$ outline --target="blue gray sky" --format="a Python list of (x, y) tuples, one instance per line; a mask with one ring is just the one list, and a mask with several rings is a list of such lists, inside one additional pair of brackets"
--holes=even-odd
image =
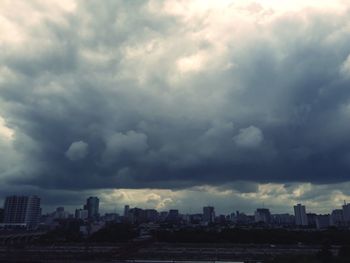
[(206, 1), (202, 0), (128, 1), (71, 0), (61, 1), (29, 0), (2, 0), (0, 4), (0, 184), (1, 199), (8, 194), (29, 193), (40, 195), (46, 208), (64, 205), (71, 208), (80, 206), (88, 195), (99, 195), (105, 211), (120, 209), (125, 204), (161, 209), (178, 208), (184, 212), (198, 212), (203, 205), (215, 205), (219, 212), (227, 213), (236, 210), (252, 212), (255, 207), (266, 205), (274, 212), (290, 212), (293, 204), (301, 202), (314, 212), (326, 212), (350, 199), (350, 8), (348, 1), (336, 0), (313, 1), (239, 0)]

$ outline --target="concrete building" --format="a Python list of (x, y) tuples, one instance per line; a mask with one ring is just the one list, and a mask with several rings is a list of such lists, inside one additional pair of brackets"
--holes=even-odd
[(167, 219), (168, 215), (168, 211), (161, 211), (159, 214), (159, 219), (162, 223), (163, 222)]
[(294, 216), (287, 213), (285, 214), (273, 214), (272, 217), (272, 223), (276, 225), (285, 226), (287, 226), (294, 225), (295, 221), (295, 217)]
[(129, 222), (138, 224), (147, 222), (146, 221), (146, 215), (145, 210), (144, 210), (140, 208), (135, 207), (135, 208), (130, 209), (128, 213), (128, 218)]
[(0, 223), (3, 223), (4, 217), (4, 209), (2, 208), (0, 208)]
[(125, 205), (124, 208), (124, 216), (126, 219), (129, 215), (129, 211), (130, 209), (129, 205)]
[(294, 207), (295, 221), (296, 225), (301, 226), (307, 226), (308, 224), (308, 219), (306, 213), (306, 209), (304, 205), (298, 204), (295, 206)]
[(333, 226), (339, 226), (343, 225), (344, 221), (343, 214), (343, 210), (341, 209), (336, 209), (334, 210), (333, 210), (330, 216), (330, 224)]
[(40, 198), (36, 196), (9, 196), (5, 198), (4, 209), (4, 224), (24, 224), (30, 228), (34, 228), (38, 225), (41, 213)]
[(316, 225), (317, 229), (321, 229), (328, 228), (330, 225), (330, 215), (328, 214), (326, 215), (317, 215), (316, 218)]
[(259, 208), (255, 211), (254, 218), (256, 223), (262, 222), (263, 223), (267, 223), (267, 224), (271, 222), (271, 214), (269, 210), (270, 209), (264, 208)]
[(157, 210), (153, 209), (146, 209), (145, 211), (146, 221), (149, 222), (154, 222), (158, 221), (158, 214)]
[(342, 205), (343, 214), (343, 218), (345, 223), (349, 224), (350, 222), (350, 204), (347, 204), (345, 201), (343, 207)]
[(225, 215), (221, 215), (223, 214), (216, 216), (215, 218), (215, 222), (219, 224), (223, 224), (229, 221), (229, 215), (228, 217)]
[(76, 219), (87, 220), (88, 218), (88, 210), (82, 209), (76, 209), (75, 212), (75, 217)]
[(87, 199), (86, 206), (85, 204), (84, 209), (88, 211), (88, 218), (91, 220), (97, 220), (99, 217), (99, 199), (96, 197), (90, 197)]
[(179, 210), (175, 209), (170, 209), (167, 216), (166, 221), (174, 223), (178, 222), (180, 219)]
[(313, 213), (308, 213), (306, 214), (307, 218), (308, 226), (311, 227), (316, 227), (316, 220), (317, 214)]
[(207, 207), (203, 207), (203, 222), (208, 223), (214, 223), (215, 221), (215, 211), (214, 207), (210, 206), (205, 206)]
[(57, 207), (55, 212), (53, 214), (53, 218), (56, 219), (66, 219), (70, 217), (68, 216), (70, 216), (68, 212), (64, 210), (64, 207)]
[(231, 212), (230, 219), (233, 223), (240, 224), (247, 224), (254, 223), (255, 221), (255, 216), (249, 216), (244, 213), (237, 211), (232, 213)]
[(115, 213), (107, 213), (101, 218), (102, 220), (100, 221), (109, 222), (121, 222), (120, 219), (120, 218), (119, 214)]
[(190, 214), (189, 217), (190, 223), (193, 224), (198, 224), (203, 221), (203, 214)]

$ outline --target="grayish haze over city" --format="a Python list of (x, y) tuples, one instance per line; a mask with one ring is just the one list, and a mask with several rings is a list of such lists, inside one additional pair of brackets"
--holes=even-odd
[(78, 1), (0, 0), (0, 198), (13, 194), (38, 194), (47, 209), (55, 206), (78, 207), (89, 195), (98, 195), (105, 210), (120, 210), (126, 204), (161, 210), (176, 208), (183, 212), (195, 212), (205, 205), (214, 205), (219, 212), (245, 211), (252, 212), (256, 207), (267, 206), (274, 212), (290, 212), (294, 204), (302, 202), (312, 211), (327, 212), (350, 198), (350, 2), (341, 0), (305, 1), (256, 0), (188, 1), (181, 0), (117, 1), (84, 0)]

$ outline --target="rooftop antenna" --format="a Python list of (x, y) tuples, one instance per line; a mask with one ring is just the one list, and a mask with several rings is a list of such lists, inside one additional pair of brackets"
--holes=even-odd
[(346, 201), (344, 199), (344, 205), (346, 205)]

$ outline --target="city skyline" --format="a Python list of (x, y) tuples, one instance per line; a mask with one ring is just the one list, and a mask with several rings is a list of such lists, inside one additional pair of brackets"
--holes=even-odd
[(197, 207), (214, 206), (222, 213), (238, 210), (248, 212), (264, 205), (274, 211), (291, 213), (295, 204), (301, 203), (316, 213), (324, 213), (350, 199), (350, 88), (350, 32), (348, 28), (350, 4), (341, 0), (310, 1), (242, 0), (200, 1), (151, 0), (139, 1), (97, 1), (66, 0), (50, 2), (43, 0), (3, 0), (0, 9), (0, 134), (0, 192), (5, 196), (20, 193), (41, 196), (45, 202), (44, 211), (63, 205), (70, 209), (84, 202), (85, 196), (100, 196), (100, 206), (108, 211), (121, 210), (124, 204), (168, 210), (174, 208), (190, 212)]
[[(282, 185), (270, 185), (260, 190), (261, 194), (255, 192), (247, 193), (248, 197), (244, 199), (240, 199), (240, 193), (232, 189), (226, 189), (210, 187), (197, 187), (193, 189), (177, 190), (179, 191), (156, 189), (126, 189), (84, 192), (76, 196), (74, 192), (63, 195), (62, 201), (58, 198), (54, 196), (46, 196), (43, 206), (43, 211), (48, 212), (58, 207), (63, 205), (71, 211), (81, 204), (85, 202), (85, 198), (89, 196), (99, 196), (103, 211), (108, 212), (117, 211), (122, 212), (124, 204), (129, 204), (135, 207), (140, 207), (162, 209), (167, 210), (176, 207), (183, 211), (190, 212), (201, 212), (201, 206), (211, 205), (217, 207), (217, 210), (223, 213), (228, 213), (237, 210), (247, 213), (253, 212), (256, 207), (267, 207), (279, 213), (293, 213), (293, 206), (299, 203), (303, 203), (311, 210), (318, 213), (327, 213), (336, 207), (341, 207), (345, 201), (350, 200), (343, 196), (331, 202), (325, 199), (321, 202), (315, 203), (312, 199), (308, 200), (292, 197), (291, 193), (281, 192)], [(40, 195), (40, 191), (28, 191), (21, 193), (27, 195)], [(279, 195), (272, 195), (266, 198), (269, 192), (279, 192)], [(290, 186), (292, 192), (300, 189)], [(327, 191), (327, 187), (320, 186), (323, 191)], [(4, 198), (0, 196), (0, 202), (3, 202)], [(18, 194), (10, 191), (9, 195)], [(284, 202), (275, 199), (280, 197)], [(188, 202), (188, 198), (195, 202)], [(265, 198), (260, 198), (262, 194)], [(211, 194), (206, 193), (210, 190)], [(346, 188), (346, 185), (341, 186)], [(314, 194), (317, 196), (318, 192)]]
[[(154, 210), (160, 212), (167, 212), (173, 210), (177, 210), (181, 215), (192, 214), (203, 214), (204, 218), (204, 221), (211, 222), (219, 215), (229, 215), (235, 213), (242, 213), (248, 215), (257, 217), (257, 213), (261, 211), (263, 215), (267, 210), (269, 214), (286, 214), (295, 215), (296, 225), (303, 226), (308, 224), (307, 219), (303, 218), (308, 214), (326, 214), (330, 215), (337, 210), (342, 210), (344, 213), (344, 218), (350, 221), (350, 203), (347, 203), (345, 199), (343, 203), (335, 207), (332, 207), (328, 210), (324, 210), (321, 212), (308, 208), (305, 204), (298, 203), (284, 209), (285, 210), (274, 210), (274, 208), (269, 206), (264, 203), (251, 209), (233, 209), (225, 211), (221, 210), (214, 204), (209, 204), (193, 206), (188, 210), (182, 210), (175, 206), (162, 208), (151, 206), (143, 206), (132, 204), (120, 204), (112, 209), (108, 209), (101, 204), (99, 197), (93, 196), (85, 197), (84, 202), (76, 205), (70, 205), (68, 206), (62, 203), (58, 206), (47, 207), (41, 198), (35, 195), (22, 195), (12, 195), (8, 196), (4, 199), (3, 206), (4, 212), (6, 209), (6, 204), (8, 203), (7, 199), (15, 198), (15, 201), (10, 201), (16, 203), (17, 198), (26, 200), (28, 199), (34, 198), (39, 200), (40, 212), (43, 215), (52, 213), (52, 211), (62, 210), (71, 215), (77, 216), (77, 213), (83, 217), (95, 219), (103, 214), (116, 213), (123, 217), (131, 209)], [(263, 219), (266, 216), (262, 215)]]
[[(61, 258), (65, 261), (69, 258), (76, 262), (79, 258), (100, 263), (101, 258), (124, 262), (126, 257), (138, 262), (152, 262), (169, 262), (168, 257), (174, 262), (190, 261), (195, 262), (233, 262), (238, 259), (245, 260), (240, 262), (262, 262), (270, 258), (277, 262), (284, 262), (285, 257), (292, 258), (291, 262), (297, 262), (300, 257), (306, 262), (327, 262), (334, 258), (339, 259), (343, 262), (348, 262), (349, 256), (343, 251), (348, 250), (350, 219), (350, 204), (344, 203), (341, 209), (334, 209), (331, 214), (306, 213), (304, 204), (295, 204), (294, 215), (286, 214), (274, 214), (267, 208), (257, 208), (252, 216), (237, 211), (227, 215), (217, 214), (214, 206), (204, 206), (201, 214), (182, 214), (177, 208), (166, 211), (125, 206), (123, 214), (110, 213), (102, 214), (99, 210), (99, 198), (95, 196), (87, 197), (84, 204), (72, 214), (66, 211), (64, 207), (57, 207), (52, 213), (40, 214), (41, 199), (37, 196), (7, 196), (4, 205), (4, 209), (0, 209), (0, 240), (2, 248), (1, 255), (7, 263), (10, 259), (19, 262), (31, 260), (40, 261), (45, 257), (45, 261), (52, 257), (55, 262)], [(321, 255), (329, 255), (320, 261), (311, 260), (319, 259)], [(197, 257), (202, 261), (194, 261)], [(175, 261), (175, 256), (181, 260)]]

